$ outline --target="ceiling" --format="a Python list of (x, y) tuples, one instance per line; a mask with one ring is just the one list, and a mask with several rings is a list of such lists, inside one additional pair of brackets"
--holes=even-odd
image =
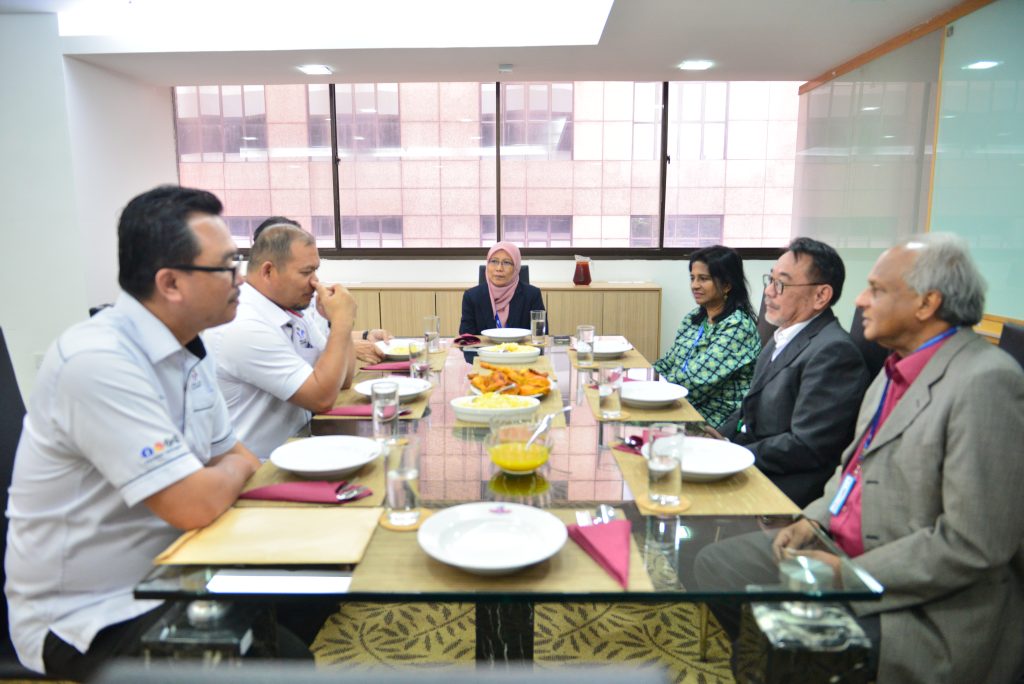
[[(385, 49), (337, 49), (191, 52), (98, 51), (80, 38), (62, 38), (65, 54), (155, 85), (235, 83), (263, 84), (313, 82), (624, 80), (776, 80), (805, 81), (959, 4), (962, 0), (615, 0), (599, 44), (577, 46)], [(62, 10), (86, 0), (0, 0), (0, 13)], [(684, 58), (714, 59), (716, 67), (706, 72), (682, 72), (674, 67)], [(305, 63), (327, 63), (336, 70), (332, 77), (307, 77), (294, 68)], [(245, 31), (244, 15), (224, 31)], [(512, 73), (498, 73), (498, 64), (513, 64)], [(483, 21), (502, 22), (502, 16), (478, 18)], [(518, 4), (506, 3), (513, 10)]]

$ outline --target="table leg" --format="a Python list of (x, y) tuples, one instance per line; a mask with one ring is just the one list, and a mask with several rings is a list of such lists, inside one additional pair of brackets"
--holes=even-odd
[(481, 601), (476, 603), (476, 658), (478, 666), (486, 664), (492, 667), (514, 664), (520, 666), (533, 662), (534, 611), (532, 602), (520, 602)]
[(699, 610), (699, 661), (706, 662), (707, 658), (709, 623), (709, 609), (706, 603), (702, 602), (698, 604)]

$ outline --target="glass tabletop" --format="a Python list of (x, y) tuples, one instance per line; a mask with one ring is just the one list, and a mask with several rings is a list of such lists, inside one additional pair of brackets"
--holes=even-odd
[[(543, 356), (550, 363), (563, 404), (573, 406), (565, 416), (566, 426), (553, 429), (550, 460), (532, 476), (506, 476), (490, 462), (483, 443), (489, 427), (464, 425), (455, 416), (449, 401), (468, 394), (473, 353), (451, 347), (431, 378), (434, 388), (422, 419), (401, 422), (421, 434), (419, 489), (423, 507), (437, 510), (468, 502), (514, 503), (550, 510), (569, 523), (575, 510), (593, 512), (598, 503), (612, 504), (631, 524), (631, 572), (645, 581), (631, 581), (625, 590), (588, 581), (586, 574), (548, 560), (511, 577), (491, 579), (453, 569), (437, 570), (416, 546), (416, 532), (376, 533), (367, 554), (380, 537), (392, 540), (395, 564), (424, 564), (423, 578), (413, 573), (392, 582), (366, 582), (358, 566), (308, 567), (242, 567), (157, 566), (136, 589), (137, 598), (222, 598), (262, 600), (327, 595), (359, 600), (485, 600), (497, 598), (552, 601), (777, 600), (867, 600), (881, 597), (882, 587), (840, 553), (826, 536), (817, 533), (810, 547), (779, 565), (771, 554), (771, 540), (779, 530), (798, 519), (796, 515), (774, 515), (740, 506), (732, 513), (727, 495), (715, 514), (648, 515), (638, 505), (610, 446), (644, 429), (641, 423), (597, 421), (582, 390), (592, 381), (592, 371), (575, 370), (565, 347), (548, 345)], [(299, 435), (373, 435), (370, 420), (312, 420)], [(841, 557), (841, 581), (814, 565), (812, 549)], [(710, 437), (706, 423), (692, 422), (682, 424), (689, 435)], [(655, 379), (650, 367), (627, 370), (633, 379)], [(683, 493), (700, 494), (701, 483), (684, 483)], [(774, 487), (765, 479), (759, 487)], [(359, 379), (387, 373), (364, 374)]]

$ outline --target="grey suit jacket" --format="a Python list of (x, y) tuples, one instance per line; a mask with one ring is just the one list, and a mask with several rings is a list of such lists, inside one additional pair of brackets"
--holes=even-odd
[[(834, 471), (842, 452), (852, 437), (857, 410), (869, 380), (862, 356), (848, 335), (839, 325), (831, 310), (826, 310), (790, 341), (775, 361), (770, 361), (776, 346), (772, 339), (758, 357), (751, 386), (740, 407), (718, 430), (731, 441), (745, 446), (754, 453), (756, 465), (797, 505), (804, 506), (820, 495), (824, 484)], [(747, 432), (738, 431), (741, 418)]]
[[(877, 432), (862, 462), (862, 535), (866, 552), (854, 560), (886, 588), (882, 601), (854, 604), (858, 614), (881, 613), (881, 649), (878, 682), (981, 683), (1014, 682), (1024, 668), (1024, 517), (1021, 510), (1024, 469), (1024, 374), (1012, 358), (963, 328), (938, 350)], [(857, 440), (844, 452), (843, 463), (848, 462), (877, 408), (886, 381), (884, 372), (877, 377), (864, 397), (857, 423)], [(819, 498), (804, 512), (827, 527), (830, 517), (827, 508), (842, 478), (838, 469)]]

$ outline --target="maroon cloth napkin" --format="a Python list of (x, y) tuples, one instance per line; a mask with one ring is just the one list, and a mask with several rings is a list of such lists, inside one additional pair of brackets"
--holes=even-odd
[(384, 362), (363, 366), (362, 370), (369, 371), (409, 371), (412, 362), (407, 360), (406, 361)]
[(626, 520), (614, 520), (606, 523), (584, 526), (583, 527), (573, 524), (567, 526), (569, 536), (625, 589), (628, 585), (629, 565), (629, 542), (632, 524)]
[(642, 453), (639, 447), (634, 447), (623, 442), (612, 447), (617, 450), (635, 455), (642, 456)]
[(459, 347), (477, 345), (481, 343), (481, 338), (477, 336), (469, 334), (463, 334), (453, 340), (453, 344)]
[[(335, 407), (330, 410), (318, 415), (339, 416), (359, 416), (372, 417), (372, 405), (351, 405)], [(403, 408), (399, 411), (399, 415), (403, 415), (412, 411), (408, 408)]]
[(371, 495), (372, 491), (368, 489), (363, 493), (344, 502), (338, 502), (337, 497), (337, 491), (349, 483), (345, 481), (303, 481), (273, 484), (261, 487), (242, 493), (238, 498), (246, 499), (311, 503), (331, 503), (338, 504), (357, 500)]

